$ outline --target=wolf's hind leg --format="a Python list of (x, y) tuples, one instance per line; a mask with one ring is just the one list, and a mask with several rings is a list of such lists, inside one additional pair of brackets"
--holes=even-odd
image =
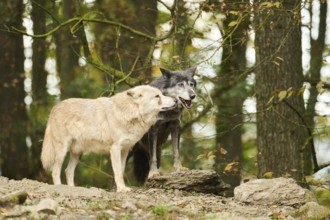
[(56, 142), (56, 146), (54, 146), (55, 150), (55, 157), (54, 155), (55, 160), (52, 171), (52, 176), (54, 185), (58, 185), (61, 184), (61, 177), (60, 179), (62, 165), (68, 150), (69, 145), (70, 147), (71, 142), (69, 141), (62, 141), (60, 142)]
[(172, 144), (173, 150), (173, 159), (174, 163), (173, 165), (176, 171), (185, 171), (190, 169), (183, 167), (181, 163), (179, 151), (180, 143), (180, 121), (178, 120), (177, 119), (174, 123), (171, 133)]
[(76, 154), (71, 152), (70, 155), (70, 159), (67, 167), (65, 171), (66, 175), (67, 184), (70, 186), (74, 186), (74, 172), (77, 165), (79, 161), (80, 155), (81, 154)]
[(62, 165), (67, 152), (65, 151), (61, 151), (63, 152), (56, 152), (55, 158), (55, 162), (53, 166), (52, 172), (52, 176), (54, 185), (58, 185), (61, 184), (61, 177), (60, 179)]

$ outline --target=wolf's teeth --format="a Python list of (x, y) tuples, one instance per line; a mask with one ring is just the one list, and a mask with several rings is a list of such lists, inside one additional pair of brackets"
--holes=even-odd
[(191, 100), (186, 100), (180, 97), (178, 98), (182, 101), (181, 102), (185, 108), (190, 109), (192, 105), (190, 104), (192, 104)]

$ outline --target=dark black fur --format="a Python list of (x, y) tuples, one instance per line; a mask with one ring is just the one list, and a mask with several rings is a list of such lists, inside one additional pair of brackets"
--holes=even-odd
[[(161, 154), (162, 147), (167, 140), (171, 133), (173, 149), (177, 148), (177, 152), (179, 148), (180, 132), (180, 119), (184, 106), (179, 104), (177, 108), (169, 111), (159, 113), (159, 119), (154, 126), (152, 126), (148, 132), (134, 147), (132, 152), (133, 156), (134, 173), (137, 181), (141, 183), (145, 182), (148, 176), (150, 169), (152, 161), (153, 147), (153, 143), (156, 139), (156, 148), (157, 168), (160, 168)], [(172, 96), (171, 92), (179, 82), (193, 83), (193, 88), (197, 87), (196, 86), (196, 81), (192, 78), (197, 68), (193, 68), (183, 71), (170, 71), (161, 69), (163, 76), (160, 77), (152, 82), (150, 85), (160, 89), (164, 95)], [(195, 93), (189, 94), (191, 100), (195, 98)], [(177, 159), (180, 156), (177, 154)]]

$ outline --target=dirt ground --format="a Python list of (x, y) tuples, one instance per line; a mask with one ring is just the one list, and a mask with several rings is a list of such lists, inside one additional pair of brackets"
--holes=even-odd
[[(150, 188), (133, 188), (132, 192), (126, 193), (121, 193), (111, 192), (97, 188), (72, 187), (65, 185), (51, 185), (27, 179), (19, 181), (9, 180), (4, 177), (0, 177), (0, 198), (16, 192), (26, 192), (28, 196), (24, 203), (20, 204), (8, 204), (0, 206), (0, 216), (8, 218), (31, 219), (275, 219), (295, 219), (289, 215), (296, 209), (293, 207), (269, 206), (241, 204), (237, 202), (232, 198), (226, 198), (214, 195), (189, 192), (185, 192), (177, 190), (169, 190)], [(46, 203), (46, 208), (40, 208), (40, 204), (43, 199), (48, 199)]]

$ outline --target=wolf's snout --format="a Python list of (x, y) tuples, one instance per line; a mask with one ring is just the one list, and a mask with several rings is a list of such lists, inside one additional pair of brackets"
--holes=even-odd
[(174, 108), (178, 106), (178, 100), (174, 98), (173, 101), (174, 102), (173, 107)]
[(178, 105), (178, 100), (174, 98), (169, 97), (171, 100), (172, 98), (173, 103), (172, 101), (171, 106), (170, 103), (171, 102), (168, 102), (168, 106), (169, 104), (170, 106), (163, 107), (162, 106), (162, 111), (170, 110), (176, 108)]
[(195, 94), (191, 94), (190, 97), (191, 101), (192, 100), (197, 96)]

